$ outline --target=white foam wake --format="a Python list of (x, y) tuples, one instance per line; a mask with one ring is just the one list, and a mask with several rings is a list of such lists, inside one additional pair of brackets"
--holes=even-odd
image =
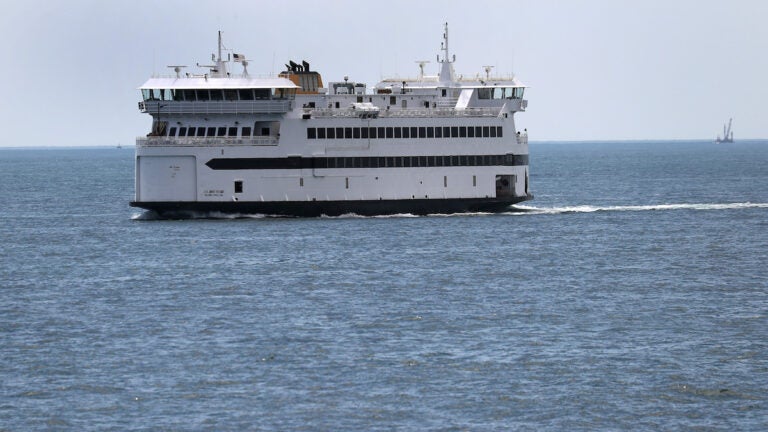
[(746, 202), (744, 203), (692, 203), (670, 204), (636, 205), (638, 206), (597, 206), (587, 205), (556, 207), (547, 208), (522, 205), (516, 205), (512, 207), (512, 211), (505, 213), (510, 215), (541, 214), (582, 213), (603, 212), (636, 211), (690, 210), (727, 210), (757, 208), (768, 208), (768, 203), (754, 203)]

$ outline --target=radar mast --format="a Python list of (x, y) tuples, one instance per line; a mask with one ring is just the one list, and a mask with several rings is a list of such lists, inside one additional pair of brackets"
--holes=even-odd
[(451, 82), (455, 81), (453, 65), (452, 64), (455, 60), (455, 54), (451, 59), (449, 51), (448, 25), (447, 21), (444, 25), (445, 28), (443, 36), (444, 41), (441, 44), (441, 49), (444, 55), (441, 61), (438, 54), (438, 62), (442, 64), (439, 81), (442, 82)]

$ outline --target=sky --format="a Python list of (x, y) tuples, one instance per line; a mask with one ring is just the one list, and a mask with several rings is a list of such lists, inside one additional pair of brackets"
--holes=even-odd
[(496, 74), (513, 74), (531, 88), (526, 89), (527, 111), (516, 115), (518, 127), (528, 129), (531, 141), (652, 140), (713, 139), (732, 116), (736, 140), (768, 137), (768, 0), (507, 0), (443, 1), (294, 0), (290, 1), (232, 0), (205, 1), (3, 0), (0, 4), (0, 50), (5, 56), (0, 74), (4, 87), (0, 104), (1, 146), (98, 146), (129, 145), (150, 130), (151, 116), (138, 112), (139, 88), (152, 74), (172, 75), (166, 65), (205, 65), (217, 46), (217, 31), (222, 31), (226, 47), (248, 56), (250, 75), (278, 73), (289, 60), (307, 60), (326, 82), (348, 79), (372, 86), (384, 77), (416, 77), (419, 60), (429, 60), (424, 72), (435, 75), (444, 23), (448, 21), (451, 53), (456, 55), (455, 72), (472, 77), (491, 64)]

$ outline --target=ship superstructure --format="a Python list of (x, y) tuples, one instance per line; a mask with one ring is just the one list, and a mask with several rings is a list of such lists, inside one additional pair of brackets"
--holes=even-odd
[[(527, 132), (517, 132), (513, 113), (525, 110), (524, 85), (513, 77), (492, 77), (490, 67), (473, 78), (456, 77), (448, 47), (448, 28), (446, 23), (438, 76), (424, 75), (425, 62), (419, 62), (420, 74), (414, 79), (384, 79), (369, 92), (364, 84), (350, 81), (347, 77), (324, 86), (322, 78), (306, 61), (286, 63), (286, 70), (271, 78), (253, 78), (248, 74), (245, 56), (232, 53), (224, 60), (220, 33), (218, 55), (213, 55), (206, 74), (189, 74), (182, 65), (173, 66), (176, 76), (150, 78), (141, 88), (143, 98), (138, 108), (153, 117), (151, 132), (136, 142), (136, 196), (130, 205), (153, 210), (166, 217), (181, 217), (200, 212), (305, 216), (354, 214), (369, 215), (405, 213), (420, 214), (505, 210), (512, 204), (533, 198), (529, 191)], [(244, 72), (235, 75), (228, 69), (231, 62), (240, 62)]]

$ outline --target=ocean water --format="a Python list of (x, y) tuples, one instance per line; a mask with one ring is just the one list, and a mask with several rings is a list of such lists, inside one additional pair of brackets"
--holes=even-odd
[(218, 430), (308, 431), (689, 430), (768, 430), (768, 141), (729, 143), (675, 142), (532, 143), (531, 148), (531, 186), (536, 199), (503, 214), (323, 218), (303, 219), (252, 217), (155, 221), (127, 205), (133, 194), (133, 152), (129, 149), (0, 149), (0, 430)]

